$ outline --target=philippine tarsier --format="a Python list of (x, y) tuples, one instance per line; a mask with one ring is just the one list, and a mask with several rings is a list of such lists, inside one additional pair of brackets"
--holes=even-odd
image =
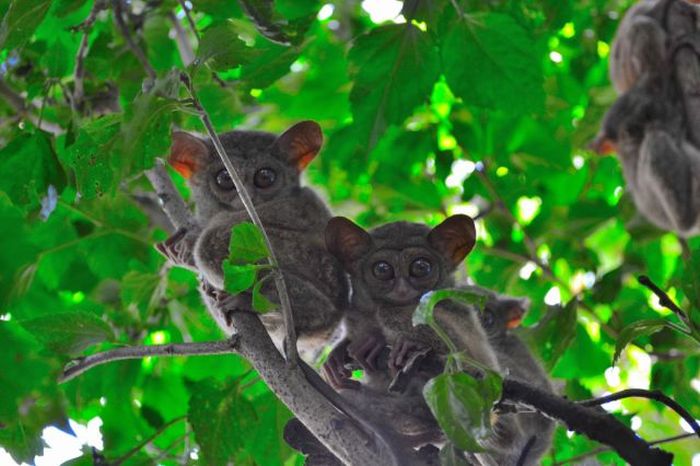
[[(401, 398), (387, 395), (388, 375), (377, 371), (376, 357), (387, 344), (391, 348), (388, 361), (391, 374), (398, 372), (406, 365), (413, 353), (427, 349), (440, 356), (446, 356), (448, 349), (432, 330), (423, 326), (414, 327), (410, 321), (421, 296), (428, 291), (452, 286), (454, 271), (474, 246), (475, 231), (472, 219), (463, 215), (454, 215), (432, 229), (424, 225), (404, 222), (391, 223), (367, 232), (347, 219), (338, 216), (331, 220), (326, 230), (326, 244), (329, 251), (339, 259), (350, 276), (353, 290), (352, 301), (345, 320), (346, 337), (332, 352), (323, 370), (329, 381), (341, 390), (342, 395), (366, 406), (367, 415), (383, 419), (390, 418), (398, 421), (395, 427), (414, 445), (434, 441), (440, 434), (420, 395), (420, 385), (427, 380), (423, 378)], [(437, 306), (434, 317), (460, 350), (482, 365), (501, 372), (498, 354), (481, 325), (477, 309), (446, 300)], [(494, 428), (495, 434), (483, 444), (489, 453), (474, 455), (482, 465), (516, 465), (530, 437), (521, 429), (519, 415), (497, 420)], [(361, 385), (349, 380), (350, 373), (345, 366), (349, 355), (370, 372), (369, 382)]]
[(610, 61), (611, 81), (622, 95), (609, 110), (604, 119), (601, 130), (592, 147), (601, 153), (616, 151), (621, 161), (627, 185), (637, 208), (649, 221), (663, 229), (675, 231), (684, 238), (700, 233), (700, 151), (691, 141), (700, 124), (692, 118), (693, 112), (686, 111), (683, 91), (678, 80), (685, 77), (674, 73), (673, 60), (680, 47), (698, 48), (698, 35), (671, 37), (671, 31), (665, 29), (670, 7), (675, 9), (673, 14), (695, 16), (694, 8), (679, 0), (642, 1), (629, 10), (619, 26), (613, 45)]
[[(336, 259), (325, 251), (323, 236), (324, 227), (331, 216), (325, 204), (311, 189), (300, 186), (300, 174), (319, 152), (322, 144), (322, 132), (317, 123), (306, 121), (293, 126), (279, 136), (264, 132), (232, 131), (219, 135), (227, 154), (240, 174), (269, 237), (276, 255), (290, 295), (295, 324), (301, 347), (319, 348), (329, 337), (339, 322), (348, 297), (348, 282)], [(169, 159), (172, 166), (188, 180), (195, 206), (195, 215), (202, 230), (190, 232), (180, 231), (160, 246), (160, 250), (176, 263), (194, 268), (203, 274), (204, 280), (220, 290), (225, 286), (221, 263), (229, 256), (230, 231), (233, 226), (249, 219), (233, 183), (210, 141), (182, 132), (175, 132)], [(280, 311), (261, 315), (263, 322), (277, 344), (281, 344), (283, 325)], [(212, 312), (220, 327), (230, 334), (233, 330), (226, 316), (218, 312)], [(262, 288), (264, 294), (275, 303), (279, 302), (271, 279)], [(251, 294), (238, 295), (237, 309), (251, 309)]]

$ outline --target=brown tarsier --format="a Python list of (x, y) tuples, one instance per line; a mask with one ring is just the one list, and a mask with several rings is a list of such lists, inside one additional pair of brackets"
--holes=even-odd
[[(497, 356), (499, 364), (508, 377), (525, 382), (547, 391), (552, 391), (552, 386), (549, 378), (544, 370), (517, 334), (517, 329), (531, 302), (526, 298), (509, 297), (481, 288), (486, 291), (490, 296), (481, 315), (482, 325)], [(539, 464), (540, 457), (549, 449), (554, 428), (554, 421), (536, 412), (527, 412), (514, 415), (503, 415), (498, 421), (508, 423), (515, 415), (525, 436), (520, 438), (521, 454), (517, 464), (525, 466)]]
[[(339, 259), (350, 276), (353, 291), (351, 304), (345, 318), (346, 337), (332, 352), (324, 370), (329, 381), (338, 388), (343, 396), (366, 408), (367, 415), (380, 420), (389, 418), (405, 440), (416, 446), (427, 443), (439, 443), (445, 440), (421, 395), (422, 387), (430, 376), (421, 373), (403, 394), (389, 394), (387, 389), (391, 376), (405, 367), (415, 353), (427, 349), (443, 359), (449, 350), (432, 330), (424, 326), (412, 327), (412, 316), (421, 296), (429, 291), (449, 287), (454, 284), (453, 273), (475, 244), (475, 231), (472, 218), (456, 214), (432, 229), (424, 225), (405, 222), (390, 223), (367, 232), (345, 218), (338, 217), (331, 220), (326, 230), (326, 243), (329, 251)], [(460, 349), (479, 364), (500, 372), (499, 354), (490, 341), (479, 320), (476, 308), (444, 300), (435, 310), (435, 319)], [(493, 435), (483, 445), (489, 452), (473, 455), (473, 459), (487, 465), (516, 465), (531, 437), (522, 430), (519, 416), (497, 417)], [(370, 375), (362, 384), (349, 380), (349, 372), (345, 365), (349, 357), (355, 359)], [(391, 348), (388, 360), (390, 374), (377, 370), (377, 355), (386, 344)]]
[[(323, 201), (309, 188), (300, 186), (300, 174), (319, 152), (322, 144), (322, 131), (316, 123), (307, 120), (293, 126), (279, 136), (264, 132), (232, 131), (219, 135), (228, 156), (240, 174), (269, 237), (276, 255), (290, 295), (295, 324), (302, 346), (314, 347), (327, 340), (339, 322), (348, 297), (347, 279), (337, 260), (325, 250), (323, 236), (324, 227), (331, 215)], [(158, 248), (176, 263), (192, 267), (202, 273), (204, 280), (218, 290), (224, 287), (222, 263), (229, 255), (230, 230), (233, 226), (249, 219), (230, 177), (211, 142), (183, 132), (176, 132), (173, 137), (169, 161), (174, 168), (186, 178), (191, 190), (200, 231), (179, 232)], [(280, 312), (271, 312), (260, 316), (277, 345), (281, 344), (283, 324)], [(227, 317), (218, 312), (212, 312), (220, 327), (229, 334), (233, 332)], [(249, 292), (237, 296), (238, 309), (251, 310), (251, 298)], [(264, 294), (275, 303), (279, 302), (271, 279), (262, 288)]]

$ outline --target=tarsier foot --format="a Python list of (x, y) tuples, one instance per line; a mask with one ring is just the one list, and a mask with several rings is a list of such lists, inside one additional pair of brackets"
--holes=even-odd
[(394, 374), (400, 370), (411, 360), (411, 356), (416, 352), (422, 352), (425, 348), (425, 346), (412, 340), (402, 337), (400, 337), (395, 343), (391, 349), (389, 356), (388, 364), (390, 369)]
[(358, 386), (359, 382), (350, 379), (352, 373), (345, 365), (348, 359), (347, 347), (349, 343), (343, 342), (335, 347), (330, 353), (322, 368), (322, 372), (324, 377), (331, 386), (335, 389), (350, 388), (354, 388)]
[(231, 314), (237, 310), (236, 305), (236, 300), (234, 296), (222, 290), (215, 287), (203, 278), (200, 283), (200, 289), (202, 293), (213, 307), (214, 307), (223, 315), (225, 322), (228, 327), (232, 327), (232, 321)]
[(156, 249), (169, 260), (174, 264), (180, 266), (186, 266), (191, 268), (195, 268), (193, 252), (197, 236), (185, 228), (181, 228), (169, 238), (163, 242), (156, 244)]
[(347, 350), (348, 355), (359, 363), (358, 364), (366, 371), (377, 371), (377, 357), (387, 344), (383, 336), (379, 335), (370, 335), (362, 339), (348, 345)]

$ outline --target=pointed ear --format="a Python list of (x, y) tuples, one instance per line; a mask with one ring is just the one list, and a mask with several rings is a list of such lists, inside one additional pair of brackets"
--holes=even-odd
[(344, 264), (348, 264), (362, 256), (370, 248), (372, 241), (370, 235), (363, 229), (344, 217), (332, 217), (328, 223), (325, 232), (325, 241), (327, 250)]
[(428, 243), (444, 255), (454, 267), (462, 262), (475, 245), (476, 235), (475, 226), (473, 221), (469, 216), (463, 215), (453, 215), (431, 230), (428, 236)]
[(204, 142), (195, 136), (184, 132), (177, 131), (173, 133), (169, 158), (168, 160), (172, 167), (184, 177), (188, 179), (201, 168), (203, 167), (209, 155), (209, 152)]
[(291, 165), (295, 166), (298, 172), (302, 172), (311, 161), (313, 160), (320, 150), (323, 142), (323, 135), (320, 126), (314, 121), (307, 120), (296, 124), (288, 129), (275, 140), (275, 145), (288, 160)]
[(505, 311), (505, 320), (507, 329), (512, 329), (518, 327), (522, 321), (522, 320), (530, 305), (530, 301), (526, 297), (521, 299), (513, 299), (508, 305)]

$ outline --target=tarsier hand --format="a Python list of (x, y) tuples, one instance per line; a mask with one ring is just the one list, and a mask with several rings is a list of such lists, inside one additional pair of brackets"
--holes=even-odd
[(331, 386), (336, 390), (346, 388), (356, 388), (360, 383), (350, 379), (352, 373), (345, 365), (349, 360), (347, 351), (349, 344), (349, 340), (344, 340), (333, 348), (326, 361), (323, 365), (322, 370), (324, 377)]
[(368, 334), (362, 338), (352, 342), (347, 347), (347, 354), (361, 366), (363, 370), (371, 372), (377, 370), (377, 357), (386, 346), (386, 341), (383, 335), (379, 334)]
[(394, 343), (389, 354), (388, 364), (392, 373), (395, 374), (401, 370), (409, 361), (414, 353), (418, 352), (422, 352), (426, 349), (426, 345), (423, 344), (404, 336), (400, 336)]
[(195, 231), (181, 228), (170, 237), (163, 242), (156, 244), (156, 249), (172, 263), (175, 265), (185, 267), (193, 270), (196, 269), (193, 252), (196, 241), (199, 235), (199, 230)]

